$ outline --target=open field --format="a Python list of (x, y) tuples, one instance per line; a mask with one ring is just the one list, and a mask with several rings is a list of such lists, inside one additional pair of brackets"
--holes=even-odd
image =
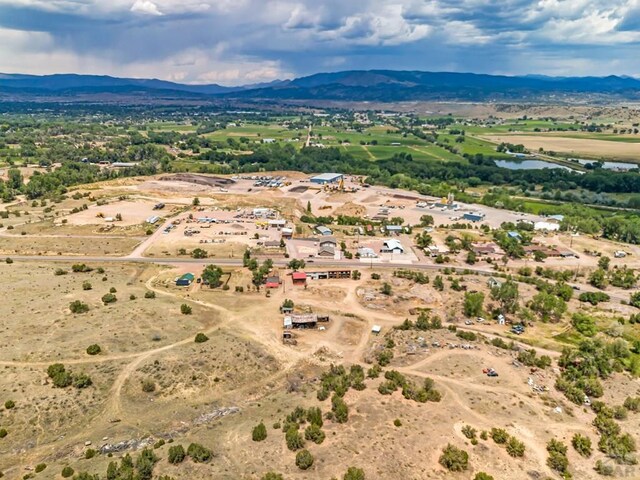
[(0, 240), (0, 255), (8, 256), (21, 254), (28, 255), (76, 255), (80, 256), (87, 255), (123, 256), (131, 252), (140, 241), (134, 238), (69, 237), (65, 236), (51, 237), (8, 236), (4, 235)]
[[(559, 392), (533, 393), (526, 379), (533, 376), (537, 385), (552, 387), (557, 371), (550, 369), (531, 374), (528, 369), (513, 364), (516, 353), (491, 346), (482, 340), (471, 341), (472, 350), (443, 348), (446, 344), (460, 343), (454, 332), (444, 329), (423, 332), (393, 330), (415, 305), (464, 328), (458, 306), (463, 293), (451, 291), (441, 295), (430, 286), (392, 277), (389, 270), (374, 270), (382, 279), (340, 280), (312, 282), (307, 288), (295, 287), (285, 275), (285, 285), (265, 297), (264, 292), (236, 293), (205, 289), (195, 284), (187, 289), (174, 287), (171, 280), (190, 267), (171, 270), (131, 265), (107, 266), (103, 283), (94, 272), (53, 276), (53, 266), (42, 265), (31, 279), (52, 295), (35, 297), (15, 265), (0, 266), (1, 273), (14, 286), (10, 298), (20, 298), (31, 310), (14, 301), (4, 306), (19, 312), (14, 321), (29, 322), (19, 330), (7, 326), (0, 365), (4, 364), (6, 389), (18, 407), (3, 415), (3, 425), (11, 433), (12, 445), (0, 444), (0, 465), (8, 479), (21, 477), (24, 467), (45, 461), (53, 479), (65, 464), (78, 471), (103, 472), (109, 460), (104, 454), (90, 460), (81, 459), (86, 449), (126, 440), (171, 438), (175, 444), (201, 443), (214, 451), (214, 461), (202, 465), (188, 461), (178, 466), (166, 462), (168, 446), (158, 446), (155, 452), (161, 459), (154, 471), (180, 479), (235, 478), (258, 479), (267, 469), (281, 472), (288, 478), (310, 478), (294, 466), (295, 454), (286, 449), (283, 431), (272, 427), (297, 406), (330, 409), (330, 400), (317, 401), (318, 377), (331, 363), (366, 364), (391, 340), (395, 354), (390, 366), (415, 383), (431, 377), (443, 400), (421, 404), (404, 398), (398, 393), (382, 396), (377, 389), (384, 379), (366, 379), (364, 391), (349, 390), (344, 398), (350, 410), (347, 424), (324, 420), (326, 439), (321, 445), (306, 442), (316, 459), (311, 475), (320, 479), (342, 474), (348, 466), (360, 466), (370, 478), (442, 478), (443, 470), (435, 466), (442, 447), (449, 442), (468, 451), (471, 470), (459, 478), (470, 478), (471, 472), (486, 471), (498, 478), (518, 478), (531, 472), (549, 476), (544, 445), (553, 437), (569, 443), (574, 432), (595, 437), (589, 424), (591, 414), (568, 403)], [(297, 308), (331, 316), (325, 330), (296, 331), (297, 346), (282, 345), (279, 306), (286, 297), (293, 300)], [(479, 431), (502, 427), (525, 443), (525, 457), (515, 460), (490, 439), (472, 446), (460, 431), (467, 424)], [(45, 383), (47, 365), (56, 361), (90, 376), (95, 384), (76, 393)], [(633, 384), (619, 374), (606, 383), (616, 403), (634, 391)], [(596, 478), (589, 461), (569, 452), (573, 475), (587, 479)], [(106, 307), (97, 302), (104, 285), (117, 287), (118, 302)], [(74, 316), (64, 310), (73, 297), (89, 302), (90, 312)], [(267, 440), (258, 443), (251, 441), (251, 429), (262, 420), (267, 427)], [(505, 327), (478, 324), (486, 339), (499, 336)], [(463, 281), (475, 290), (487, 291), (483, 278), (470, 275)], [(86, 344), (96, 342), (104, 349), (94, 358), (83, 352)], [(382, 282), (392, 282), (394, 293), (390, 298), (377, 293)], [(232, 285), (243, 284), (247, 276), (240, 270), (231, 270)], [(45, 304), (60, 317), (37, 321)], [(192, 339), (197, 331), (206, 331), (210, 341), (197, 345)], [(626, 431), (638, 431), (637, 417), (621, 422)], [(501, 373), (496, 379), (483, 375), (480, 369), (491, 366)], [(27, 353), (18, 340), (27, 334), (34, 345)], [(227, 407), (240, 409), (223, 418), (211, 413)], [(179, 315), (180, 303), (193, 305), (193, 315)], [(384, 327), (380, 337), (369, 334), (373, 323)], [(95, 290), (82, 291), (79, 284), (89, 278)], [(144, 291), (155, 291), (156, 299), (144, 299)], [(153, 392), (143, 392), (141, 385), (153, 384)], [(135, 447), (116, 454), (115, 459), (127, 452), (136, 455)], [(537, 326), (526, 334), (536, 337)], [(138, 299), (126, 299), (132, 292)], [(384, 453), (385, 462), (376, 461)]]
[(552, 135), (520, 135), (508, 134), (506, 135), (497, 135), (485, 136), (486, 139), (491, 141), (518, 144), (522, 144), (528, 149), (532, 151), (537, 151), (540, 147), (546, 151), (553, 151), (576, 156), (591, 158), (617, 159), (629, 161), (638, 161), (640, 157), (640, 147), (636, 143), (628, 142), (601, 140), (589, 138), (574, 138)]

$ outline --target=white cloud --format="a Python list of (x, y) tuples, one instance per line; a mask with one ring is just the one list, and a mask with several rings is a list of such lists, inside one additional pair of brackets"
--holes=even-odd
[(152, 2), (148, 0), (136, 0), (134, 4), (132, 5), (130, 10), (133, 12), (145, 14), (150, 15), (154, 15), (159, 16), (164, 14), (159, 11), (157, 5)]

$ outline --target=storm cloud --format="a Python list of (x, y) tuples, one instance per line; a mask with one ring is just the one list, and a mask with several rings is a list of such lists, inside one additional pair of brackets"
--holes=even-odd
[(441, 71), (472, 71), (480, 73), (578, 75), (640, 74), (640, 0), (324, 0), (0, 0), (0, 71), (11, 73), (55, 73), (70, 72), (158, 78), (190, 83), (245, 84), (341, 69), (403, 69)]

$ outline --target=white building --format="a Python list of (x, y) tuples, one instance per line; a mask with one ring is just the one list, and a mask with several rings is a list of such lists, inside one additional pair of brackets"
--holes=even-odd
[(382, 253), (395, 253), (404, 254), (404, 247), (399, 241), (394, 239), (384, 240), (383, 246), (381, 250)]
[(362, 258), (377, 258), (378, 256), (372, 248), (366, 247), (362, 247), (358, 249), (358, 253), (361, 259)]
[(559, 231), (560, 229), (560, 224), (556, 223), (543, 221), (539, 221), (534, 223), (534, 230), (539, 231)]

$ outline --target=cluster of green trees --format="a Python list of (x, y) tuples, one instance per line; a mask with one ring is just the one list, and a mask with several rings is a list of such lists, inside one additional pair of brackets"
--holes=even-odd
[(334, 365), (332, 364), (328, 371), (322, 373), (321, 380), (321, 384), (317, 394), (318, 399), (322, 401), (326, 400), (332, 391), (339, 397), (343, 397), (350, 388), (361, 391), (367, 387), (364, 382), (365, 378), (365, 374), (363, 369), (360, 365), (354, 364), (348, 370), (342, 365)]
[(208, 284), (210, 288), (215, 288), (220, 286), (223, 273), (222, 269), (214, 264), (206, 266), (201, 275), (203, 281)]
[(437, 316), (431, 317), (427, 312), (421, 311), (415, 323), (408, 319), (405, 319), (403, 323), (394, 327), (394, 329), (399, 330), (411, 330), (424, 331), (441, 329), (443, 327), (441, 318)]
[(260, 266), (255, 258), (251, 258), (251, 254), (249, 250), (246, 250), (243, 257), (243, 265), (253, 272), (252, 282), (256, 288), (260, 289), (260, 286), (264, 284), (267, 276), (273, 267), (273, 261), (270, 259), (266, 259)]
[(386, 395), (390, 395), (400, 388), (404, 397), (419, 403), (434, 402), (439, 402), (441, 399), (441, 393), (435, 389), (435, 384), (433, 380), (429, 378), (425, 379), (421, 387), (417, 386), (400, 373), (394, 370), (385, 372), (385, 377), (386, 381), (381, 383), (378, 388), (379, 393)]
[(78, 389), (85, 389), (93, 384), (91, 379), (88, 375), (83, 373), (75, 374), (69, 370), (66, 369), (63, 364), (56, 363), (49, 366), (47, 370), (47, 376), (51, 379), (54, 386), (58, 388), (65, 388), (72, 385)]

